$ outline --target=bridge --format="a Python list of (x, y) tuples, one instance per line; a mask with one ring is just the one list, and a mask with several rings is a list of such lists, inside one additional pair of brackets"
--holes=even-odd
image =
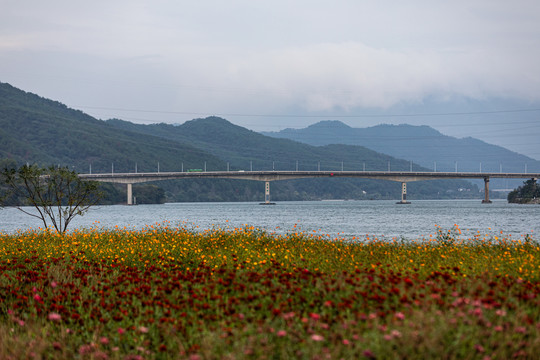
[(78, 174), (82, 179), (104, 182), (127, 184), (127, 204), (132, 206), (133, 202), (132, 184), (139, 183), (177, 179), (225, 178), (230, 179), (239, 179), (259, 181), (265, 181), (265, 204), (270, 204), (270, 182), (274, 181), (304, 178), (327, 178), (336, 177), (377, 179), (401, 182), (401, 200), (397, 204), (408, 204), (407, 197), (407, 182), (442, 179), (484, 179), (484, 196), (483, 203), (491, 203), (489, 196), (489, 186), (490, 178), (521, 179), (531, 179), (535, 181), (540, 177), (540, 173), (466, 172), (440, 172), (386, 171), (273, 171), (198, 171), (176, 172), (126, 173)]

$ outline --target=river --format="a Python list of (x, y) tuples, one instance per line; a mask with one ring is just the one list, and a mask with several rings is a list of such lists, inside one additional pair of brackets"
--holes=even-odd
[[(457, 223), (462, 232), (462, 236), (500, 236), (500, 232), (518, 239), (528, 234), (538, 241), (537, 236), (540, 231), (540, 206), (509, 204), (503, 200), (497, 200), (490, 204), (483, 204), (478, 200), (418, 200), (406, 205), (399, 205), (392, 201), (326, 201), (280, 202), (275, 205), (262, 206), (257, 203), (171, 203), (159, 205), (145, 205), (129, 206), (119, 205), (94, 207), (82, 217), (75, 217), (68, 229), (97, 227), (98, 228), (125, 228), (140, 229), (147, 225), (163, 224), (198, 229), (222, 228), (227, 229), (249, 225), (271, 232), (286, 233), (298, 229), (305, 232), (320, 234), (331, 237), (392, 239), (393, 237), (411, 239), (425, 238), (436, 234), (436, 224), (445, 230), (450, 229)], [(6, 208), (0, 211), (0, 232), (11, 233), (21, 230), (36, 229), (43, 225), (40, 220), (24, 214), (15, 208)]]

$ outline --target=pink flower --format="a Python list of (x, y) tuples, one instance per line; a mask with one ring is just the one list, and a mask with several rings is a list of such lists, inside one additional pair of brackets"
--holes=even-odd
[(122, 335), (123, 333), (124, 335), (125, 331), (123, 328), (119, 327), (117, 330), (118, 334)]
[(324, 339), (324, 337), (320, 335), (316, 334), (313, 334), (311, 337), (312, 340), (319, 342), (319, 341), (323, 341)]
[(367, 349), (364, 351), (363, 352), (363, 356), (370, 359), (374, 359), (375, 357), (375, 355), (371, 350)]
[(395, 313), (395, 318), (399, 320), (403, 320), (405, 317), (405, 316), (402, 312), (399, 312)]
[(295, 314), (294, 312), (288, 312), (290, 313), (285, 313), (281, 316), (286, 320), (293, 318), (294, 318)]
[(283, 337), (287, 335), (287, 332), (284, 330), (280, 330), (277, 332), (277, 336), (279, 337)]
[(525, 334), (527, 331), (525, 327), (519, 326), (515, 328), (515, 332), (518, 333), (520, 333)]
[(309, 315), (311, 319), (315, 320), (319, 320), (320, 319), (320, 315), (315, 313), (310, 313), (310, 315)]
[(57, 287), (57, 283), (54, 281), (52, 281), (51, 284), (50, 284), (52, 288), (56, 288)]
[(350, 341), (347, 339), (343, 339), (342, 342), (343, 345), (350, 345)]
[(149, 329), (147, 327), (141, 326), (140, 325), (139, 330), (141, 333), (148, 333)]
[(400, 331), (396, 330), (392, 330), (390, 333), (390, 335), (394, 338), (400, 338), (402, 335)]
[(57, 313), (53, 313), (55, 312), (48, 314), (48, 319), (52, 321), (60, 321), (61, 319), (61, 315)]
[(102, 345), (107, 345), (109, 343), (109, 339), (106, 337), (101, 337), (100, 340), (99, 340)]
[(35, 301), (39, 301), (38, 302), (42, 300), (41, 296), (39, 294), (35, 294), (33, 298), (34, 298)]

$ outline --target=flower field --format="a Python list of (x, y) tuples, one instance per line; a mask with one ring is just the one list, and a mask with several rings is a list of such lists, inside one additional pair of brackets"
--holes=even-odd
[(23, 232), (0, 236), (0, 359), (350, 359), (408, 359), (417, 358), (484, 359), (536, 358), (540, 352), (540, 245), (528, 236), (517, 239), (505, 234), (462, 238), (458, 226), (448, 230), (437, 228), (432, 236), (417, 240), (339, 239), (323, 238), (293, 230), (286, 235), (267, 233), (252, 227), (238, 229), (195, 231), (166, 224), (157, 224), (140, 230), (118, 229), (81, 229), (62, 235), (49, 231)]

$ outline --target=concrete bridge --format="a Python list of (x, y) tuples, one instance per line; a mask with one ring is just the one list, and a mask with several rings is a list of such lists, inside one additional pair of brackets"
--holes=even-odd
[(397, 204), (405, 204), (409, 203), (406, 198), (407, 190), (407, 182), (442, 179), (484, 179), (484, 203), (491, 203), (489, 196), (489, 186), (490, 178), (523, 179), (531, 179), (535, 181), (540, 177), (540, 173), (515, 173), (465, 172), (440, 172), (386, 171), (207, 171), (189, 171), (185, 172), (122, 173), (79, 174), (79, 177), (89, 180), (104, 182), (127, 184), (127, 204), (132, 206), (133, 202), (132, 184), (156, 181), (179, 179), (222, 178), (252, 180), (265, 182), (265, 204), (270, 204), (270, 182), (274, 181), (304, 178), (322, 178), (337, 177), (360, 178), (377, 179), (401, 182), (401, 200)]

